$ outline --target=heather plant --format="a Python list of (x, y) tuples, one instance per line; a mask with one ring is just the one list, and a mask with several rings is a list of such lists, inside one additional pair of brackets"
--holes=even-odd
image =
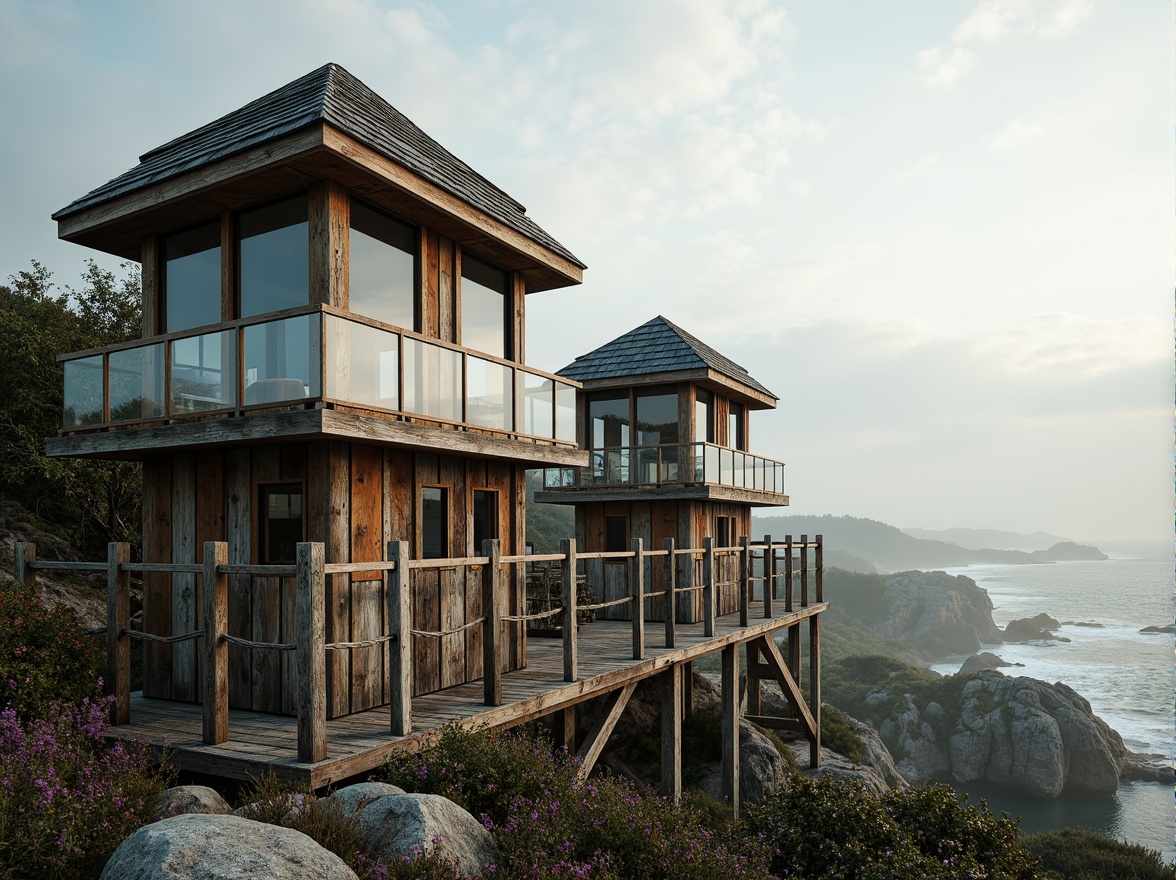
[(767, 877), (768, 853), (759, 839), (740, 836), (728, 822), (717, 825), (692, 803), (676, 805), (669, 800), (641, 793), (629, 782), (608, 776), (576, 785), (577, 760), (544, 740), (518, 733), (497, 734), (464, 731), (454, 727), (446, 730), (433, 750), (396, 758), (384, 767), (384, 779), (407, 789), (445, 795), (480, 817), (494, 835), (500, 851), (497, 875), (512, 878), (534, 878), (552, 876), (601, 878), (656, 877), (694, 878)]
[(1090, 831), (1076, 828), (1034, 833), (1024, 838), (1024, 849), (1042, 861), (1045, 870), (1044, 877), (1054, 880), (1103, 880), (1107, 878), (1129, 878), (1133, 880), (1176, 880), (1176, 866), (1165, 864), (1159, 851), (1136, 844), (1112, 840)]
[(47, 715), (53, 701), (80, 702), (94, 691), (101, 655), (98, 645), (82, 631), (73, 612), (66, 608), (46, 606), (37, 598), (33, 589), (20, 583), (0, 592), (0, 708), (11, 707), (19, 720), (24, 721)]
[(44, 718), (23, 720), (11, 705), (0, 713), (0, 876), (15, 878), (96, 878), (117, 846), (136, 829), (152, 820), (156, 802), (168, 783), (166, 773), (151, 768), (145, 746), (122, 742), (107, 746), (103, 740), (110, 700), (83, 698), (79, 704), (52, 702)]

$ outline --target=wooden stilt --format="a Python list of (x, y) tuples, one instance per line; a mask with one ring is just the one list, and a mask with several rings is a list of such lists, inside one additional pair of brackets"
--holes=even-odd
[(814, 734), (810, 739), (810, 768), (820, 768), (821, 758), (821, 690), (820, 667), (820, 615), (814, 615), (809, 620), (809, 631), (810, 665), (809, 670), (810, 710), (813, 720)]
[(296, 555), (297, 563), (295, 609), (298, 679), (297, 708), (297, 753), (299, 762), (310, 764), (327, 758), (327, 733), (325, 623), (325, 549), (323, 543), (297, 543)]
[(680, 800), (682, 792), (681, 757), (682, 699), (682, 664), (673, 664), (660, 674), (662, 684), (661, 751), (661, 792), (663, 796), (670, 798), (676, 803)]
[(722, 798), (731, 805), (735, 816), (739, 815), (740, 796), (739, 787), (740, 764), (739, 759), (739, 708), (738, 689), (739, 685), (738, 652), (738, 644), (725, 647), (722, 651), (721, 689), (722, 697)]
[[(124, 725), (130, 721), (130, 640), (126, 633), (131, 627), (130, 600), (130, 573), (122, 569), (122, 565), (130, 561), (130, 544), (113, 542), (108, 545), (107, 594), (107, 622), (108, 684), (115, 699), (111, 707), (111, 725)], [(17, 544), (18, 567), (31, 561), (27, 554), (30, 546), (35, 560), (35, 545), (25, 545), (25, 560), (20, 560), (19, 549), (22, 545)]]
[(576, 752), (576, 707), (573, 705), (552, 713), (551, 719), (554, 744), (558, 747), (564, 747), (570, 752)]

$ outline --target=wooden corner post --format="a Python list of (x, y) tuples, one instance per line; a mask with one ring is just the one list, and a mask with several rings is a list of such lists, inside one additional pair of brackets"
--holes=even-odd
[(228, 576), (217, 569), (228, 563), (228, 544), (221, 542), (205, 542), (203, 546), (202, 601), (203, 629), (203, 743), (211, 745), (228, 741), (228, 644), (223, 637), (228, 631)]
[(630, 582), (632, 636), (632, 651), (633, 659), (644, 659), (645, 652), (644, 643), (644, 621), (645, 617), (644, 600), (645, 591), (644, 574), (644, 550), (642, 538), (634, 538), (631, 545), (633, 553)]
[(413, 685), (411, 618), (411, 577), (408, 565), (409, 551), (407, 541), (390, 541), (387, 548), (387, 558), (396, 565), (388, 574), (387, 600), (388, 604), (389, 647), (387, 659), (390, 685), (390, 730), (393, 735), (406, 736), (412, 731), (411, 704)]
[(296, 550), (296, 591), (295, 616), (297, 668), (297, 747), (299, 763), (311, 763), (324, 760), (327, 756), (326, 716), (325, 581), (325, 549), (321, 542), (300, 542)]
[(564, 680), (568, 682), (576, 681), (578, 677), (577, 644), (577, 615), (576, 542), (574, 538), (563, 538), (561, 542), (561, 552), (564, 557), (562, 576), (563, 598), (563, 642)]
[[(130, 641), (125, 632), (131, 627), (130, 602), (130, 572), (123, 569), (123, 565), (130, 561), (130, 544), (122, 542), (110, 542), (108, 546), (107, 591), (107, 645), (109, 686), (115, 699), (111, 709), (110, 723), (115, 726), (130, 723)], [(26, 565), (29, 560), (26, 549), (25, 559), (20, 562)], [(35, 561), (35, 545), (25, 545), (32, 548)]]
[(716, 599), (715, 580), (715, 566), (714, 543), (712, 537), (708, 536), (703, 540), (704, 552), (704, 587), (703, 592), (704, 608), (703, 612), (704, 636), (713, 638), (715, 630), (715, 603)]
[(817, 603), (823, 603), (823, 535), (818, 534), (815, 537), (816, 546), (814, 563), (815, 567), (815, 590), (816, 594), (815, 598)]
[(740, 553), (739, 558), (739, 625), (746, 628), (749, 624), (749, 616), (751, 576), (750, 540), (748, 536), (741, 536), (739, 540)]
[(501, 630), (501, 617), (499, 598), (501, 594), (501, 539), (485, 539), (482, 548), (482, 555), (489, 557), (489, 561), (482, 571), (482, 599), (484, 623), (483, 650), (484, 703), (489, 706), (502, 705), (501, 665), (499, 659), (499, 646)]
[(763, 580), (762, 584), (763, 592), (763, 615), (766, 620), (774, 616), (773, 603), (773, 597), (775, 589), (775, 553), (770, 535), (765, 535), (763, 541)]
[(36, 560), (36, 544), (31, 542), (18, 542), (14, 546), (14, 557), (13, 576), (17, 582), (34, 589), (36, 576), (33, 564)]
[(676, 605), (677, 571), (675, 551), (675, 542), (673, 538), (665, 538), (663, 544), (666, 554), (664, 561), (663, 580), (665, 591), (665, 647), (670, 648), (675, 647), (676, 632)]

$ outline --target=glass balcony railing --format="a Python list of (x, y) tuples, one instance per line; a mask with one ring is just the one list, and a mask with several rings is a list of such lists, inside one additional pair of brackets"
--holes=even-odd
[(188, 416), (321, 401), (497, 431), (514, 436), (575, 443), (575, 398), (577, 385), (509, 362), (429, 339), (324, 306), (279, 318), (242, 320), (211, 331), (169, 334), (153, 340), (63, 356), (64, 378), (63, 427), (66, 431), (144, 422), (183, 419)]
[(784, 490), (784, 463), (708, 443), (686, 443), (652, 446), (618, 447), (590, 450), (588, 468), (547, 468), (544, 473), (544, 488), (551, 489), (622, 486), (679, 485), (710, 484), (782, 494)]

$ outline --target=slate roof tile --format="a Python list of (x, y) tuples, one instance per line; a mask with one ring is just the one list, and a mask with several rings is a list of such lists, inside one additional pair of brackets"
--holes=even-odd
[(585, 269), (584, 264), (525, 214), (525, 207), (436, 142), (396, 109), (341, 66), (330, 63), (222, 117), (143, 154), (138, 165), (53, 214), (57, 220), (279, 138), (311, 125), (325, 122), (553, 252)]
[(561, 376), (580, 381), (637, 376), (708, 368), (774, 398), (779, 398), (748, 374), (747, 370), (660, 315), (633, 330), (578, 358), (571, 364), (558, 371)]

